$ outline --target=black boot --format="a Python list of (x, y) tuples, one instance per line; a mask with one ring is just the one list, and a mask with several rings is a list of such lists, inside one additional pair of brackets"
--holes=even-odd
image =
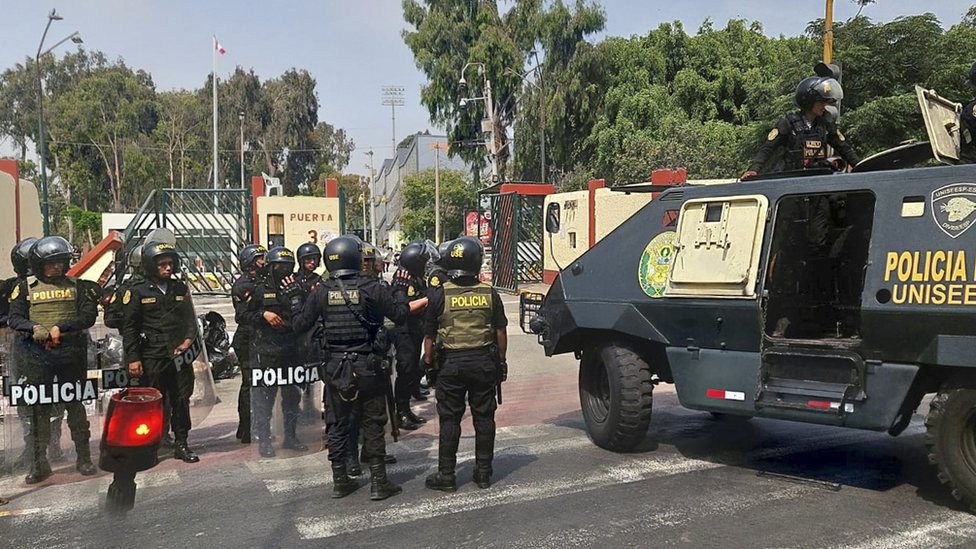
[(198, 455), (189, 448), (186, 439), (176, 439), (175, 444), (174, 457), (183, 461), (186, 463), (196, 463), (200, 461)]
[(370, 499), (376, 501), (383, 500), (398, 494), (402, 492), (402, 488), (389, 480), (387, 476), (386, 465), (382, 459), (378, 458), (371, 461), (369, 466), (371, 474)]
[(421, 425), (426, 423), (427, 419), (417, 415), (408, 409), (404, 414), (405, 417), (416, 423)]
[(86, 439), (85, 441), (77, 441), (75, 444), (77, 458), (76, 461), (76, 470), (84, 476), (92, 476), (98, 471), (92, 461), (89, 443)]
[(397, 414), (396, 419), (398, 428), (402, 430), (415, 430), (419, 429), (421, 425), (415, 422), (408, 417), (407, 414), (401, 412)]
[(299, 440), (295, 434), (290, 435), (286, 435), (285, 439), (282, 445), (282, 448), (287, 449), (305, 452), (309, 448)]
[(271, 442), (270, 438), (266, 437), (259, 437), (259, 452), (261, 457), (268, 458), (275, 457), (276, 453)]
[(331, 466), (332, 470), (333, 486), (332, 499), (338, 499), (344, 497), (356, 491), (359, 487), (359, 483), (355, 480), (350, 478), (345, 464), (341, 462), (333, 462)]
[(430, 489), (448, 492), (454, 492), (457, 490), (456, 479), (456, 475), (452, 473), (448, 474), (437, 472), (427, 477), (425, 481), (426, 487)]
[(45, 443), (43, 446), (39, 445), (33, 452), (29, 452), (30, 463), (29, 466), (29, 471), (25, 478), (25, 483), (30, 485), (39, 483), (53, 475), (53, 472), (48, 461), (46, 454), (47, 445)]
[(345, 462), (345, 467), (348, 475), (352, 477), (360, 477), (363, 473), (360, 462), (357, 458), (356, 453), (352, 453), (346, 457)]
[(491, 483), (491, 469), (485, 470), (478, 468), (476, 468), (473, 474), (473, 479), (477, 486), (482, 489), (486, 489), (490, 487)]

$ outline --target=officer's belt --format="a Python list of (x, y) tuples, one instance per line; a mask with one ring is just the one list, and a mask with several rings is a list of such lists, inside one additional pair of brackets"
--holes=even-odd
[(172, 338), (166, 335), (162, 334), (145, 334), (145, 333), (141, 335), (145, 341), (149, 343), (159, 343), (166, 344), (171, 342)]

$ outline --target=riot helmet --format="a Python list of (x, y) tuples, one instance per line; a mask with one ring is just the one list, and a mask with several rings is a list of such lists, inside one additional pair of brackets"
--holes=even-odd
[(413, 241), (406, 246), (400, 253), (399, 262), (400, 267), (406, 270), (413, 276), (423, 276), (425, 268), (430, 255), (424, 244), (419, 241)]
[(437, 259), (433, 260), (435, 264), (443, 268), (448, 259), (450, 247), (454, 240), (448, 240), (440, 243), (437, 247)]
[(30, 263), (30, 251), (32, 246), (36, 243), (38, 239), (34, 237), (30, 237), (19, 241), (11, 250), (11, 262), (14, 270), (18, 277), (25, 278), (31, 274)]
[(448, 251), (444, 266), (448, 272), (449, 278), (453, 279), (465, 276), (472, 276), (477, 277), (480, 272), (482, 264), (484, 252), (480, 242), (475, 238), (464, 236), (453, 241)]
[(362, 268), (363, 254), (360, 242), (350, 236), (341, 236), (331, 240), (325, 247), (325, 264), (331, 278), (338, 278), (358, 274)]
[(51, 282), (52, 279), (47, 278), (44, 267), (47, 264), (57, 262), (63, 263), (63, 269), (60, 276), (66, 275), (72, 256), (72, 248), (69, 242), (61, 236), (48, 236), (38, 240), (30, 247), (29, 258), (29, 265), (33, 275), (44, 282)]
[(156, 279), (160, 278), (158, 270), (159, 263), (166, 258), (171, 259), (173, 263), (172, 274), (175, 274), (180, 268), (180, 258), (173, 244), (162, 242), (148, 242), (142, 246), (141, 263), (144, 272), (149, 278)]
[(817, 101), (823, 101), (830, 105), (835, 104), (843, 98), (843, 91), (839, 82), (833, 78), (825, 77), (810, 77), (803, 79), (798, 85), (794, 97), (795, 104), (803, 110), (810, 110)]
[(291, 250), (282, 246), (278, 246), (270, 249), (265, 256), (266, 263), (270, 268), (274, 276), (276, 281), (293, 273), (295, 269), (295, 256)]
[(266, 256), (267, 250), (263, 245), (257, 244), (249, 244), (240, 250), (238, 254), (238, 259), (242, 270), (247, 271), (257, 270), (259, 268), (256, 264), (257, 260)]
[(300, 270), (305, 270), (304, 266), (305, 260), (309, 259), (314, 260), (315, 265), (311, 270), (317, 269), (321, 264), (321, 259), (322, 255), (317, 245), (311, 242), (307, 242), (299, 246), (297, 253), (298, 266)]

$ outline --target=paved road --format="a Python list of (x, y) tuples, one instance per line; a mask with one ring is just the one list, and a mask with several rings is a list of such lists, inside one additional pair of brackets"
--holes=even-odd
[[(369, 502), (367, 486), (343, 500), (329, 500), (331, 485), (325, 453), (289, 454), (268, 461), (234, 440), (236, 379), (217, 385), (224, 402), (190, 434), (204, 461), (194, 466), (167, 459), (151, 472), (140, 474), (136, 509), (123, 521), (104, 516), (99, 509), (111, 477), (82, 478), (64, 463), (51, 482), (28, 488), (17, 478), (0, 479), (0, 492), (12, 497), (11, 504), (0, 508), (0, 536), (20, 547), (225, 547), (339, 546), (466, 547), (682, 546), (691, 547), (839, 547), (930, 548), (976, 546), (976, 518), (962, 510), (939, 485), (924, 453), (921, 416), (897, 439), (883, 434), (758, 419), (746, 422), (717, 421), (708, 414), (682, 409), (670, 387), (657, 388), (653, 418), (646, 442), (632, 454), (614, 454), (594, 447), (585, 434), (576, 394), (576, 372), (572, 357), (544, 358), (533, 337), (521, 335), (514, 324), (517, 308), (514, 298), (504, 298), (512, 321), (511, 376), (500, 413), (494, 486), (480, 491), (471, 481), (474, 438), (467, 422), (459, 458), (459, 490), (455, 495), (428, 491), (422, 484), (436, 462), (436, 426), (432, 423), (389, 446), (400, 462), (390, 469), (391, 478), (404, 486), (404, 494), (383, 502)], [(418, 414), (433, 417), (432, 403), (417, 404)]]

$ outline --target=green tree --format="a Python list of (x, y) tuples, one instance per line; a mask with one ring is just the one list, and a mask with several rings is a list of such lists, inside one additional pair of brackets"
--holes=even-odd
[[(429, 169), (404, 178), (404, 206), (400, 221), (405, 235), (408, 240), (435, 238), (435, 170)], [(440, 216), (442, 233), (445, 239), (452, 238), (463, 231), (466, 212), (477, 208), (478, 199), (475, 187), (465, 180), (465, 173), (453, 170), (441, 170), (439, 187), (440, 195)]]

